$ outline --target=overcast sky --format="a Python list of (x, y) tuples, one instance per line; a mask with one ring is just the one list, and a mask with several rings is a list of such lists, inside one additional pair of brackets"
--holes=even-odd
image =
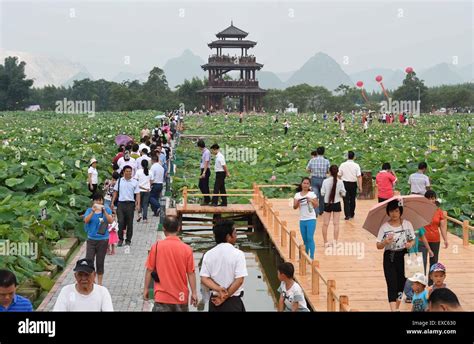
[[(259, 42), (253, 52), (266, 70), (277, 72), (294, 71), (318, 51), (325, 52), (336, 60), (346, 72), (354, 72), (374, 67), (403, 68), (409, 65), (421, 69), (443, 62), (451, 63), (456, 55), (460, 66), (473, 62), (473, 6), (471, 1), (424, 1), (418, 2), (382, 1), (315, 1), (295, 2), (273, 1), (147, 1), (143, 2), (121, 1), (0, 1), (0, 48), (68, 59), (82, 64), (96, 77), (111, 78), (119, 72), (148, 72), (153, 65), (162, 67), (167, 60), (181, 54), (185, 48), (206, 59), (210, 51), (206, 44), (214, 39), (217, 32), (227, 27), (232, 19), (236, 26), (250, 33), (247, 38)], [(130, 64), (124, 64), (125, 56), (130, 56)]]

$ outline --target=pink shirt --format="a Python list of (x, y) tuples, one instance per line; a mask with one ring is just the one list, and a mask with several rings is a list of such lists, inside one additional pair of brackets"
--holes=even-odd
[(376, 183), (378, 190), (378, 197), (381, 198), (388, 199), (394, 196), (393, 188), (393, 184), (395, 183), (396, 179), (396, 178), (393, 174), (388, 172), (384, 170), (382, 170), (377, 174), (376, 179)]

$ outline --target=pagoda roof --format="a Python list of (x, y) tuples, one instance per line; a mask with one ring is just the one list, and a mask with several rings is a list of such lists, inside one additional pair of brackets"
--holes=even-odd
[(233, 27), (233, 23), (231, 20), (231, 25), (225, 29), (216, 34), (216, 37), (221, 38), (242, 38), (247, 37), (248, 33), (234, 26)]
[(247, 40), (217, 40), (208, 44), (209, 48), (217, 47), (238, 48), (245, 48), (254, 47), (257, 43), (258, 42)]

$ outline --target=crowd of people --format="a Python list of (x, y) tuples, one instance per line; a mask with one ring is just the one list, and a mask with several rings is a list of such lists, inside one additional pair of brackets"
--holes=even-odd
[[(113, 172), (111, 179), (105, 180), (101, 189), (98, 166), (99, 162), (94, 157), (90, 161), (87, 176), (88, 189), (91, 193), (91, 205), (83, 215), (84, 229), (87, 234), (86, 257), (78, 260), (74, 269), (75, 283), (63, 287), (54, 306), (54, 311), (113, 311), (113, 301), (107, 288), (103, 286), (104, 264), (107, 254), (115, 255), (115, 246), (132, 245), (134, 222), (148, 221), (148, 207), (152, 210), (154, 216), (161, 216), (160, 198), (169, 168), (172, 147), (170, 143), (183, 128), (183, 119), (178, 112), (167, 113), (168, 120), (157, 124), (153, 130), (144, 127), (140, 133), (140, 143), (131, 141), (120, 145), (117, 153), (112, 160)], [(389, 220), (380, 227), (376, 240), (376, 247), (383, 251), (383, 266), (390, 309), (397, 312), (405, 294), (405, 302), (411, 302), (413, 311), (462, 310), (455, 294), (447, 288), (446, 280), (446, 267), (439, 261), (441, 238), (448, 249), (447, 222), (427, 174), (427, 163), (420, 162), (418, 170), (409, 176), (410, 194), (423, 196), (437, 207), (432, 223), (420, 228), (414, 228), (410, 221), (403, 217), (404, 206), (395, 197), (394, 187), (399, 181), (389, 162), (384, 162), (375, 179), (378, 192), (378, 202), (383, 204)], [(351, 221), (356, 215), (356, 195), (362, 192), (362, 173), (354, 151), (347, 152), (347, 160), (340, 165), (332, 164), (325, 156), (325, 148), (321, 146), (311, 152), (311, 158), (305, 167), (310, 176), (303, 178), (297, 187), (293, 200), (293, 208), (299, 210), (300, 230), (306, 252), (313, 260), (316, 253), (315, 235), (318, 216), (323, 216), (323, 231), (324, 248), (338, 245), (340, 214), (344, 211), (344, 221)], [(174, 216), (163, 216), (164, 240), (158, 241), (151, 246), (145, 265), (146, 269), (143, 294), (144, 301), (149, 299), (149, 286), (153, 284), (154, 312), (184, 312), (189, 310), (189, 305), (198, 306), (198, 297), (195, 266), (192, 247), (180, 241), (180, 221)], [(244, 311), (244, 281), (248, 274), (244, 252), (235, 247), (237, 236), (234, 221), (221, 219), (214, 224), (213, 233), (216, 245), (204, 254), (199, 272), (203, 300), (207, 301), (211, 312)], [(204, 195), (201, 205), (227, 206), (226, 190), (224, 181), (230, 177), (229, 169), (217, 143), (207, 148), (204, 140), (198, 140), (197, 145), (201, 153), (199, 180), (199, 188)], [(278, 266), (279, 292), (278, 311), (309, 312), (302, 288), (294, 279), (294, 267), (290, 262), (284, 262)], [(16, 294), (16, 276), (8, 270), (0, 270), (0, 311), (33, 311), (29, 300)], [(406, 253), (422, 253), (424, 270), (406, 279), (404, 263)], [(212, 156), (216, 156), (214, 164), (215, 180), (212, 195), (209, 186)], [(394, 116), (383, 114), (378, 121), (391, 124)], [(333, 241), (328, 240), (328, 226), (333, 220)], [(365, 125), (372, 120), (371, 114), (363, 114), (361, 121)], [(345, 120), (343, 114), (339, 113), (333, 118), (343, 124)], [(290, 126), (285, 118), (284, 126), (286, 135)], [(402, 124), (408, 119), (399, 117)], [(323, 120), (329, 118), (325, 112)], [(243, 115), (238, 119), (243, 123)]]

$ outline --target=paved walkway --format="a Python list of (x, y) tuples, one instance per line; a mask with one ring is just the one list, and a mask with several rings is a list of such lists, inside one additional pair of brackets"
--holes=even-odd
[[(103, 284), (109, 291), (111, 295), (114, 308), (117, 311), (147, 311), (151, 310), (151, 306), (149, 302), (144, 302), (143, 297), (143, 289), (145, 269), (144, 266), (150, 247), (156, 241), (158, 237), (164, 237), (163, 232), (157, 232), (159, 217), (149, 217), (148, 224), (139, 223), (135, 222), (131, 247), (124, 246), (116, 249), (115, 255), (107, 255), (105, 261), (105, 270)], [(49, 294), (43, 301), (38, 310), (43, 311), (51, 311), (62, 287), (69, 284), (75, 283), (74, 275), (72, 270), (77, 260), (85, 257), (85, 248), (86, 242), (82, 247), (68, 265)]]

